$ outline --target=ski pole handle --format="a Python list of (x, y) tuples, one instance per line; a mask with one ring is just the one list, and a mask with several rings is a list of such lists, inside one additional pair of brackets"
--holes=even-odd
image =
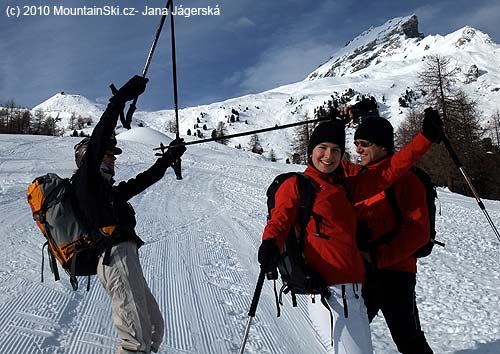
[(257, 307), (260, 297), (265, 278), (265, 271), (261, 268), (255, 290), (250, 308), (248, 315), (250, 317), (255, 317)]

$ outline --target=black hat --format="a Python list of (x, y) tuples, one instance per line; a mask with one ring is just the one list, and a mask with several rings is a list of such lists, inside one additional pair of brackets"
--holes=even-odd
[[(77, 166), (80, 167), (83, 160), (83, 158), (87, 151), (88, 145), (90, 141), (90, 137), (86, 137), (74, 146), (75, 154), (75, 161)], [(118, 155), (122, 153), (122, 150), (116, 146), (117, 142), (116, 137), (112, 136), (107, 143), (105, 150), (107, 151), (111, 151), (114, 155)]]
[(326, 142), (337, 144), (340, 148), (343, 155), (345, 148), (345, 127), (342, 122), (333, 120), (333, 121), (324, 122), (319, 124), (314, 130), (311, 135), (308, 146), (307, 152), (309, 157), (311, 155), (312, 151), (317, 145), (321, 143)]
[(371, 118), (364, 119), (357, 129), (354, 135), (354, 140), (360, 139), (364, 140), (369, 141), (375, 144), (386, 148), (390, 152), (394, 152), (394, 135), (393, 128), (391, 124), (387, 119), (380, 117), (369, 117)]

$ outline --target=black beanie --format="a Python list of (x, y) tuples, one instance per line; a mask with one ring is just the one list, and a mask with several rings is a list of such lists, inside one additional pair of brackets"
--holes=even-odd
[(338, 145), (341, 150), (342, 155), (345, 150), (345, 128), (343, 123), (339, 121), (327, 121), (319, 124), (314, 130), (311, 135), (308, 146), (307, 152), (309, 157), (311, 154), (313, 149), (319, 144), (325, 142), (333, 143)]
[(364, 140), (369, 141), (375, 144), (386, 148), (390, 152), (394, 152), (394, 137), (393, 128), (391, 124), (387, 119), (380, 117), (371, 117), (362, 121), (362, 122), (357, 129), (354, 135), (354, 140), (360, 139)]

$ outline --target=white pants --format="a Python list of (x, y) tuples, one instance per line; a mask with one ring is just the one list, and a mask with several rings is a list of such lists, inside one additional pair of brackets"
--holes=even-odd
[[(361, 293), (361, 284), (340, 284), (328, 287), (332, 294), (327, 301), (332, 311), (333, 317), (333, 327), (331, 326), (330, 317), (330, 313), (321, 302), (317, 295), (315, 303), (308, 301), (309, 313), (313, 326), (319, 335), (322, 342), (331, 354), (372, 354), (373, 352), (369, 324), (366, 310)], [(344, 303), (347, 304), (347, 319), (345, 316), (345, 308)], [(344, 286), (345, 302), (342, 296)]]
[(112, 320), (120, 338), (116, 350), (116, 354), (135, 353), (148, 353), (157, 351), (163, 339), (164, 329), (164, 321), (158, 305), (147, 284), (139, 261), (137, 246), (132, 240), (118, 244), (112, 247), (110, 265), (105, 267), (102, 263), (104, 254), (100, 257), (97, 274), (101, 282), (111, 299), (112, 309)]

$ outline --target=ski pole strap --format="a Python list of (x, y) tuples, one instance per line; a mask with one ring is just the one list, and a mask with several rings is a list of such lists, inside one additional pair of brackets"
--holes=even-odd
[[(274, 279), (274, 291), (276, 304), (277, 310), (277, 317), (280, 317), (280, 301), (278, 297), (278, 294), (276, 286), (276, 279)], [(281, 297), (281, 292), (280, 295)]]
[(134, 112), (135, 114), (137, 99), (138, 101), (138, 97), (136, 97), (130, 105), (126, 115), (125, 121), (124, 128), (129, 129), (131, 128), (131, 123)]
[[(127, 123), (126, 122), (125, 116), (123, 110), (122, 110), (119, 117), (123, 127), (126, 128)], [(112, 84), (109, 86), (111, 90), (113, 95), (116, 95), (118, 92), (118, 90), (114, 84)], [(128, 127), (127, 129), (129, 129)], [(128, 114), (127, 115), (128, 117)]]
[(265, 272), (263, 268), (261, 266), (261, 268), (255, 290), (250, 308), (248, 315), (251, 317), (255, 317), (255, 315), (257, 307), (260, 297), (265, 277)]

